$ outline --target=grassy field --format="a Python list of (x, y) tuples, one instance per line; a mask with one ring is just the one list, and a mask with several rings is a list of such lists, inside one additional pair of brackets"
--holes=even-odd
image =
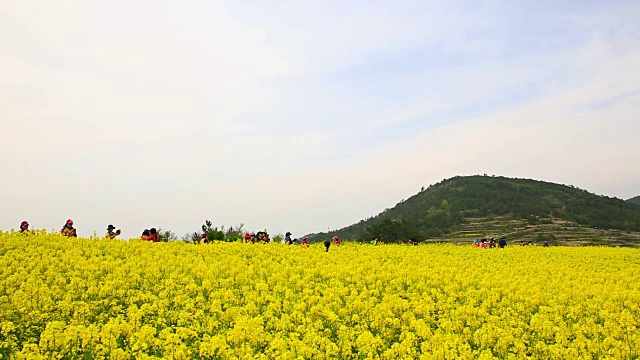
[(640, 251), (632, 248), (590, 247), (529, 247), (509, 246), (505, 249), (481, 249), (450, 244), (406, 245), (357, 245), (348, 243), (325, 252), (319, 243), (308, 248), (278, 244), (256, 245), (229, 243), (202, 245), (90, 239), (70, 239), (48, 234), (29, 236), (0, 232), (0, 357), (21, 359), (80, 358), (86, 359), (215, 358), (456, 359), (509, 359), (638, 358), (640, 351)]

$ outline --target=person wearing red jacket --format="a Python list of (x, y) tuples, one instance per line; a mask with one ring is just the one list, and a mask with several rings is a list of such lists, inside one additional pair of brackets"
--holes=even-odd
[(301, 245), (304, 246), (309, 247), (309, 244), (307, 236), (304, 236), (302, 240)]
[(74, 224), (72, 219), (68, 219), (65, 224), (61, 231), (60, 231), (63, 236), (73, 237), (77, 237), (77, 232), (73, 225)]
[(159, 237), (155, 228), (151, 228), (149, 231), (150, 235), (149, 236), (149, 240), (153, 242), (158, 242), (160, 241)]

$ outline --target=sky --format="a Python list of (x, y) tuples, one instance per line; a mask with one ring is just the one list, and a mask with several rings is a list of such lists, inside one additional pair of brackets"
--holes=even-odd
[(425, 187), (456, 175), (485, 174), (534, 179), (573, 185), (594, 193), (626, 199), (640, 194), (640, 21), (640, 1), (434, 1), (410, 0), (294, 1), (214, 0), (64, 1), (0, 0), (0, 229), (18, 228), (23, 219), (34, 227), (58, 231), (68, 217), (74, 220), (80, 236), (103, 235), (108, 223), (122, 229), (123, 238), (138, 237), (144, 228), (161, 227), (180, 235), (198, 230), (207, 218), (217, 225), (244, 225), (250, 232), (265, 228), (273, 234), (291, 231), (294, 237), (344, 227), (381, 212)]

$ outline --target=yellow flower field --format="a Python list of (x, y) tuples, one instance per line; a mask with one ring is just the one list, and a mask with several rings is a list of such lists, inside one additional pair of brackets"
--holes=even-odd
[(64, 358), (104, 359), (195, 358), (296, 358), (467, 359), (486, 358), (513, 359), (638, 358), (640, 354), (640, 255), (637, 249), (606, 248), (551, 248), (510, 246), (505, 249), (479, 249), (468, 246), (440, 245), (343, 245), (324, 252), (322, 245), (298, 246), (227, 243), (205, 245), (66, 238), (41, 232), (33, 236), (0, 232), (0, 357), (17, 359)]

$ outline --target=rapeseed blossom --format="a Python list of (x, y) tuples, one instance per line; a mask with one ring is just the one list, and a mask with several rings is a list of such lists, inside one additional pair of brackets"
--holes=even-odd
[(22, 359), (76, 358), (111, 359), (271, 358), (474, 359), (506, 359), (637, 358), (640, 354), (640, 253), (635, 249), (594, 247), (574, 248), (509, 247), (496, 251), (444, 244), (415, 246), (343, 244), (327, 253), (320, 243), (307, 247), (276, 244), (217, 243), (208, 245), (68, 238), (39, 231), (34, 235), (0, 232), (0, 357)]

